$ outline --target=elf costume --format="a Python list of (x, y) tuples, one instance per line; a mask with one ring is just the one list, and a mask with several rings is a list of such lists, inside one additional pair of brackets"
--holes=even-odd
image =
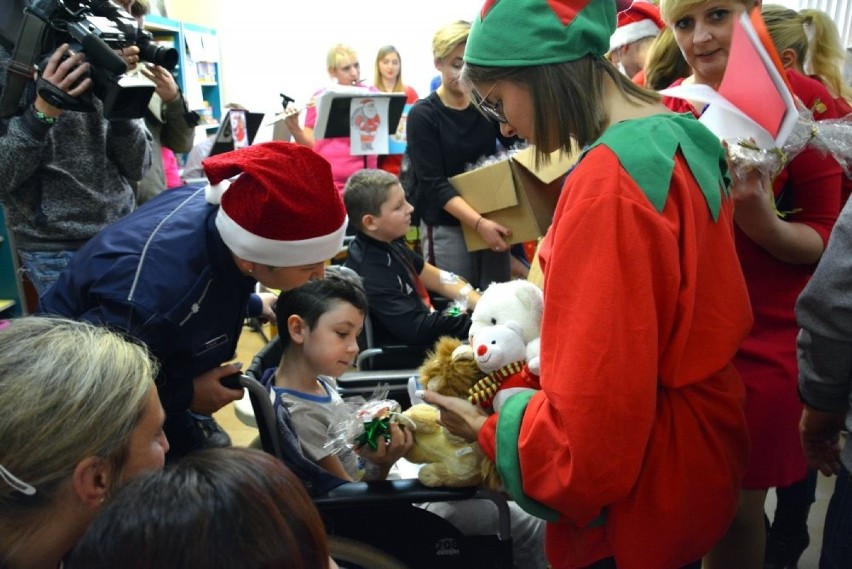
[[(739, 486), (748, 455), (743, 384), (730, 362), (752, 323), (749, 301), (734, 247), (732, 205), (726, 189), (724, 152), (717, 139), (691, 116), (664, 113), (614, 124), (586, 148), (568, 176), (540, 254), (544, 277), (544, 308), (541, 339), (541, 391), (516, 394), (480, 429), (479, 444), (495, 461), (510, 494), (525, 509), (549, 520), (545, 547), (553, 568), (583, 567), (611, 557), (619, 569), (676, 568), (699, 560), (725, 534), (737, 508)], [(586, 57), (601, 57), (608, 49), (617, 14), (613, 0), (498, 0), (487, 3), (475, 22), (467, 45), (466, 62), (491, 68), (563, 63)]]

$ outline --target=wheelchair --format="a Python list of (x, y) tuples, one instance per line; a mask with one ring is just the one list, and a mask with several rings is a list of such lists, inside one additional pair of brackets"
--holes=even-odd
[[(453, 569), (457, 568), (508, 569), (512, 567), (512, 549), (509, 508), (504, 496), (477, 488), (427, 488), (414, 479), (361, 482), (348, 482), (335, 477), (304, 456), (285, 405), (273, 406), (268, 389), (260, 381), (263, 371), (278, 364), (282, 350), (277, 337), (257, 354), (238, 383), (247, 390), (263, 449), (280, 459), (303, 481), (322, 517), (328, 534), (331, 555), (342, 569)], [(464, 535), (448, 521), (415, 505), (419, 503), (466, 500), (471, 498), (486, 499), (495, 504), (498, 515), (497, 534), (477, 536)], [(411, 369), (388, 374), (381, 371), (355, 371), (349, 385), (340, 389), (341, 395), (368, 394), (379, 381), (392, 382), (390, 398), (403, 397), (408, 400), (407, 382)]]

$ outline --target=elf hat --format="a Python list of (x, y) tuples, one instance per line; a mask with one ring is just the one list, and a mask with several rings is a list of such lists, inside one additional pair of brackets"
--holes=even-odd
[(579, 59), (587, 55), (602, 56), (609, 51), (609, 39), (616, 26), (616, 0), (487, 0), (474, 21), (467, 41), (464, 58), (467, 63), (490, 67), (528, 66), (568, 62)]
[(618, 27), (610, 38), (610, 51), (647, 37), (656, 37), (665, 25), (661, 17), (659, 9), (652, 3), (642, 0), (636, 0), (629, 8), (618, 13)]
[(347, 223), (347, 216), (340, 196), (334, 185), (329, 163), (310, 149), (286, 142), (275, 141), (255, 145), (207, 158), (202, 164), (210, 184), (206, 189), (207, 202), (220, 205), (215, 222), (223, 241), (235, 255), (245, 260), (274, 267), (289, 267), (313, 264), (333, 257), (341, 248)]

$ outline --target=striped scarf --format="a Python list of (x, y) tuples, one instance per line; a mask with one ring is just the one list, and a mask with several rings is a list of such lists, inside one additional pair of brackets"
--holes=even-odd
[(473, 404), (485, 408), (491, 407), (494, 396), (500, 388), (505, 379), (522, 371), (526, 363), (523, 359), (506, 365), (494, 371), (487, 375), (470, 388), (468, 392), (468, 400)]

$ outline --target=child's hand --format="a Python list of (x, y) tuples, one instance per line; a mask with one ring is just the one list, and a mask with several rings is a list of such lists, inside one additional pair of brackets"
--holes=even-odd
[(390, 469), (397, 460), (406, 454), (413, 444), (413, 435), (410, 429), (402, 429), (398, 423), (393, 423), (389, 426), (391, 439), (385, 444), (379, 444), (376, 450), (372, 450), (368, 445), (354, 448), (358, 455), (371, 462), (380, 468), (381, 474), (374, 476), (370, 476), (370, 479), (382, 479), (386, 477)]

